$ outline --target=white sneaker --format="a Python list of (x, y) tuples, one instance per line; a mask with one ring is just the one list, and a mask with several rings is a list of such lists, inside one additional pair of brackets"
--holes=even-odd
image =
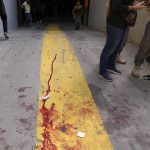
[(140, 68), (141, 70), (140, 66), (137, 66), (135, 65), (132, 71), (132, 75), (137, 78), (141, 77), (140, 76)]

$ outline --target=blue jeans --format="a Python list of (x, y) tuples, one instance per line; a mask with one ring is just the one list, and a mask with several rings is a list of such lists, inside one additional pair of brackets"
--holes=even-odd
[(116, 58), (118, 54), (118, 52), (120, 52), (121, 51), (124, 40), (124, 38), (126, 31), (127, 28), (119, 28), (112, 26), (108, 24), (107, 25), (107, 36), (105, 45), (100, 58), (99, 73), (100, 74), (106, 73), (107, 71), (107, 69), (113, 69), (116, 65)]
[(122, 47), (118, 53), (120, 56), (120, 54), (125, 46), (127, 41), (128, 36), (130, 29), (130, 27), (127, 27), (125, 32), (123, 41), (122, 46)]
[(32, 18), (31, 13), (26, 13), (26, 25), (29, 26), (27, 27), (32, 26)]

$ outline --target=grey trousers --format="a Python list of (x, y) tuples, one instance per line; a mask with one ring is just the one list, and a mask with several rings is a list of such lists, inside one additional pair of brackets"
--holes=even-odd
[(150, 20), (149, 20), (146, 25), (146, 29), (145, 30), (144, 35), (140, 44), (140, 45), (137, 55), (135, 57), (134, 63), (137, 67), (138, 66), (142, 65), (145, 59), (149, 56), (150, 56)]

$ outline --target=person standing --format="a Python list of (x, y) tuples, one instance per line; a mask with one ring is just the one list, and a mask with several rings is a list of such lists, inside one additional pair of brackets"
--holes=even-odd
[(121, 51), (124, 40), (124, 39), (128, 25), (125, 19), (125, 16), (128, 16), (129, 12), (133, 10), (140, 10), (145, 8), (145, 7), (142, 2), (135, 5), (133, 5), (133, 1), (135, 0), (110, 0), (110, 6), (109, 13), (107, 17), (107, 21), (106, 25), (107, 31), (107, 36), (105, 45), (102, 51), (102, 53), (100, 59), (99, 72), (99, 76), (106, 81), (111, 82), (113, 81), (113, 78), (108, 73), (121, 74), (121, 70), (120, 72), (116, 67), (116, 60), (118, 53), (119, 52)]
[(29, 0), (25, 0), (25, 1), (21, 6), (21, 8), (23, 8), (25, 12), (26, 18), (26, 23), (27, 27), (28, 27), (32, 26), (32, 19), (31, 14), (30, 1)]
[(3, 0), (0, 0), (0, 16), (3, 24), (3, 28), (5, 39), (9, 39), (8, 34), (7, 36), (8, 32), (8, 28), (7, 17), (5, 6)]
[(76, 30), (80, 29), (81, 20), (82, 14), (83, 16), (83, 7), (80, 2), (81, 1), (77, 0), (76, 5), (74, 7), (73, 11), (72, 11), (74, 19), (75, 19), (75, 28)]
[(139, 78), (140, 76), (141, 65), (143, 64), (144, 60), (147, 60), (147, 62), (150, 62), (150, 17), (147, 22), (145, 30), (144, 35), (140, 44), (140, 46), (136, 56), (135, 57), (134, 62), (134, 66), (132, 71), (132, 75), (135, 77)]

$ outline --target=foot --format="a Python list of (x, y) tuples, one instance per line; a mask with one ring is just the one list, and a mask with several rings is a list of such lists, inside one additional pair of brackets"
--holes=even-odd
[(9, 35), (8, 37), (7, 33), (4, 33), (5, 39), (9, 39)]
[(116, 69), (118, 68), (115, 67), (113, 68), (108, 69), (108, 72), (120, 75), (121, 73), (122, 72)]
[(119, 64), (126, 64), (126, 61), (120, 58), (122, 57), (118, 56), (117, 57), (116, 63), (117, 62)]
[(99, 74), (99, 78), (100, 77), (104, 80), (108, 82), (112, 82), (113, 80), (113, 78), (106, 72), (107, 73), (103, 73)]
[(137, 78), (141, 77), (140, 76), (140, 66), (137, 66), (135, 65), (132, 71), (132, 75)]

